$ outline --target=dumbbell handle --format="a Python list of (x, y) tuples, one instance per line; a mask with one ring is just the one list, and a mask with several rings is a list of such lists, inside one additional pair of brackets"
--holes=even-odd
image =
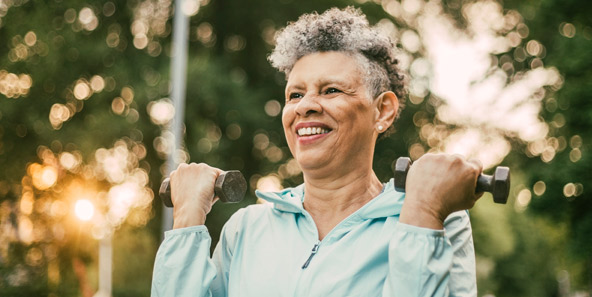
[[(499, 166), (495, 168), (495, 175), (488, 175), (480, 174), (477, 181), (475, 192), (491, 192), (495, 203), (506, 204), (509, 195), (510, 183), (510, 172), (509, 167)], [(407, 174), (411, 164), (411, 160), (406, 157), (400, 157), (395, 164), (395, 189), (399, 191), (405, 191), (405, 186)]]
[(490, 175), (480, 174), (477, 181), (475, 193), (483, 192), (489, 192), (491, 193), (493, 189), (493, 176)]
[[(215, 195), (219, 197), (220, 201), (227, 203), (234, 203), (239, 202), (243, 199), (246, 192), (246, 182), (242, 173), (236, 170), (232, 170), (224, 172), (218, 176), (215, 182), (214, 189)], [(159, 195), (165, 206), (169, 207), (173, 207), (171, 196), (170, 183), (170, 178), (166, 178), (161, 184), (159, 191)]]

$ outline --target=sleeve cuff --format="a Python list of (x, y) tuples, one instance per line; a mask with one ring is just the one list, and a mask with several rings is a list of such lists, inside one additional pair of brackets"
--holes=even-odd
[(197, 225), (199, 226), (194, 226), (176, 229), (169, 230), (164, 233), (165, 237), (165, 239), (174, 236), (178, 235), (182, 235), (194, 233), (205, 233), (209, 234), (207, 227), (204, 225)]
[(395, 228), (395, 229), (403, 232), (419, 234), (437, 237), (444, 237), (445, 235), (445, 231), (443, 230), (438, 230), (427, 228), (410, 225), (404, 223), (398, 222)]

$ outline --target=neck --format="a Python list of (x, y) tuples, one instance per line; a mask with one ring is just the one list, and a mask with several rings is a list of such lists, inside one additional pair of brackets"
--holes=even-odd
[(345, 218), (360, 208), (380, 193), (383, 186), (370, 167), (363, 170), (353, 170), (335, 177), (336, 175), (321, 177), (304, 174), (305, 186), (305, 194), (304, 207), (311, 215), (317, 227), (320, 241), (334, 227)]

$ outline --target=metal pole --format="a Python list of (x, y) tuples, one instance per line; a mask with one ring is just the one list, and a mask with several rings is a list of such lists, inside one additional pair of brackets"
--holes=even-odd
[(98, 292), (92, 297), (111, 297), (112, 295), (112, 235), (110, 231), (106, 236), (99, 240), (99, 285)]
[[(183, 2), (186, 0), (175, 0), (173, 27), (172, 59), (171, 64), (171, 97), (175, 111), (170, 130), (174, 136), (171, 152), (167, 160), (167, 175), (178, 166), (175, 156), (178, 149), (182, 147), (183, 139), (183, 128), (185, 104), (186, 86), (187, 57), (188, 47), (188, 38), (189, 18), (183, 11)], [(172, 208), (163, 208), (162, 229), (164, 235), (165, 231), (172, 229), (173, 223), (173, 212)]]

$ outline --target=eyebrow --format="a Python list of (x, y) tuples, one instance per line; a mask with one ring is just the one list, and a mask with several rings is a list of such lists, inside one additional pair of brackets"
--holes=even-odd
[[(336, 84), (344, 87), (349, 89), (353, 89), (350, 82), (348, 82), (345, 80), (334, 78), (322, 78), (318, 81), (317, 85), (321, 87), (332, 84)], [(295, 89), (303, 89), (305, 88), (301, 85), (303, 84), (299, 82), (291, 85), (286, 85), (286, 90)]]
[(320, 86), (325, 86), (331, 84), (336, 84), (348, 87), (352, 84), (344, 80), (339, 79), (329, 78), (327, 79), (323, 78), (320, 82)]

